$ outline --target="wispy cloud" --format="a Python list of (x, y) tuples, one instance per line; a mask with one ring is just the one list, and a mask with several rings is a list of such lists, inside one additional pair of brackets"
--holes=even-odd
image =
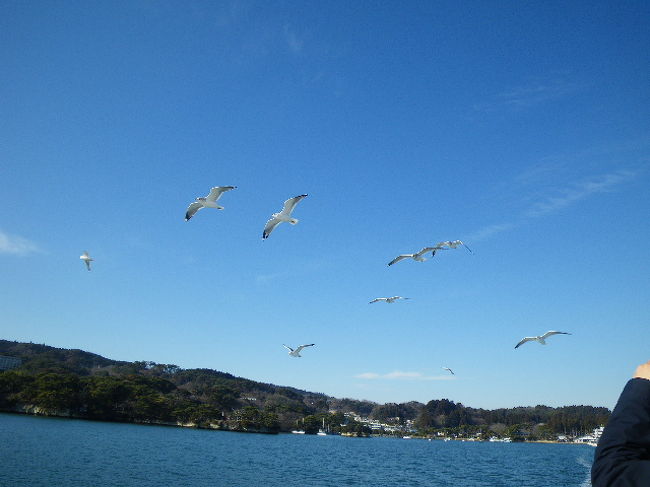
[(283, 271), (279, 272), (266, 274), (262, 274), (255, 276), (256, 283), (260, 284), (264, 284), (268, 282), (273, 281), (277, 279), (289, 277), (291, 273), (287, 271)]
[(293, 53), (297, 54), (301, 52), (303, 47), (303, 41), (300, 39), (298, 37), (288, 24), (285, 24), (283, 29), (284, 33), (284, 37), (287, 44), (289, 48)]
[(0, 253), (18, 255), (24, 256), (33, 253), (40, 252), (39, 246), (35, 243), (25, 238), (0, 231)]
[(514, 178), (514, 183), (520, 185), (534, 185), (544, 181), (552, 180), (557, 178), (566, 177), (566, 168), (571, 165), (569, 159), (558, 160), (551, 158), (546, 158), (526, 168)]
[(425, 381), (448, 380), (454, 380), (454, 377), (449, 375), (433, 376), (428, 376), (418, 372), (412, 372), (394, 371), (389, 373), (383, 374), (368, 372), (355, 375), (354, 377), (359, 379), (374, 380), (380, 379), (385, 380), (404, 380)]
[(557, 99), (576, 91), (581, 87), (581, 85), (560, 80), (553, 80), (525, 86), (521, 86), (502, 93), (497, 96), (498, 99), (502, 100), (505, 105), (517, 108), (523, 108), (538, 104), (547, 101)]
[[(501, 233), (526, 224), (532, 219), (549, 215), (597, 194), (615, 191), (617, 187), (638, 177), (645, 171), (646, 166), (634, 169), (623, 169), (599, 175), (594, 175), (572, 183), (558, 183), (556, 174), (564, 165), (556, 161), (539, 163), (528, 168), (519, 175), (514, 177), (511, 184), (519, 190), (525, 187), (529, 204), (523, 206), (521, 213), (513, 217), (513, 221), (487, 225), (464, 237), (469, 243), (487, 239)], [(537, 190), (531, 190), (531, 186), (536, 186)], [(537, 195), (530, 198), (531, 193)]]
[(636, 173), (626, 170), (622, 170), (585, 180), (570, 187), (557, 190), (559, 194), (547, 197), (540, 201), (533, 204), (532, 207), (525, 212), (525, 216), (532, 217), (539, 217), (557, 211), (586, 198), (594, 194), (611, 191), (617, 186), (634, 178)]
[(586, 85), (576, 82), (567, 80), (563, 78), (554, 78), (552, 79), (535, 80), (523, 85), (515, 86), (493, 96), (485, 102), (476, 104), (474, 108), (479, 111), (490, 111), (502, 108), (515, 109), (515, 110), (527, 108), (549, 101), (556, 100), (583, 89)]
[(306, 261), (301, 263), (299, 267), (288, 270), (281, 270), (264, 274), (258, 274), (254, 277), (256, 284), (264, 284), (278, 280), (295, 279), (299, 278), (301, 276), (309, 275), (318, 272), (330, 264), (325, 260), (318, 260)]
[[(215, 22), (217, 26), (222, 27), (237, 23), (244, 18), (249, 12), (251, 6), (247, 2), (240, 0), (234, 0), (229, 2), (221, 2), (217, 3), (215, 2), (213, 6), (216, 12)], [(194, 2), (189, 4), (196, 8), (198, 3)]]
[(471, 234), (466, 237), (468, 242), (475, 242), (483, 240), (493, 236), (497, 234), (508, 230), (513, 228), (516, 225), (512, 223), (503, 223), (499, 224), (494, 224), (486, 226)]

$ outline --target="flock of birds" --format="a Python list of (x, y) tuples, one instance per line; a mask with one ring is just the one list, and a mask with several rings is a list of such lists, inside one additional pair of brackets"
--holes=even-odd
[[(469, 253), (473, 254), (472, 250), (461, 240), (441, 241), (433, 246), (424, 247), (416, 253), (402, 254), (396, 257), (387, 264), (391, 266), (406, 259), (411, 259), (417, 262), (425, 262), (431, 253), (430, 257), (434, 257), (438, 251), (454, 249), (463, 246)], [(292, 213), (298, 203), (309, 195), (303, 194), (286, 200), (281, 211), (272, 214), (263, 229), (262, 238), (267, 239), (276, 227), (281, 223), (285, 222), (295, 226), (299, 220), (292, 217)], [(220, 186), (212, 188), (207, 196), (198, 198), (188, 206), (185, 216), (185, 221), (189, 221), (198, 211), (204, 208), (224, 209), (217, 202), (225, 192), (233, 190), (237, 186)], [(558, 331), (548, 331), (542, 335), (531, 337), (525, 337), (516, 344), (515, 349), (530, 341), (535, 341), (546, 346), (546, 338), (557, 334), (570, 335), (570, 333)], [(399, 300), (407, 300), (411, 298), (400, 296), (378, 297), (371, 300), (369, 304), (380, 302), (393, 303)], [(295, 358), (301, 358), (300, 352), (307, 347), (311, 347), (316, 344), (299, 345), (295, 349), (283, 344), (285, 348), (289, 350), (288, 355)], [(86, 250), (80, 257), (90, 272), (91, 264), (94, 260)], [(441, 368), (455, 375), (451, 368), (445, 367)]]
[[(291, 215), (297, 204), (303, 199), (309, 195), (303, 194), (289, 199), (284, 202), (283, 209), (279, 212), (273, 213), (264, 228), (262, 238), (267, 239), (271, 233), (280, 223), (287, 222), (293, 225), (298, 224), (298, 219), (292, 217)], [(197, 212), (203, 208), (215, 208), (221, 210), (225, 208), (217, 204), (218, 199), (226, 192), (237, 188), (234, 186), (222, 186), (220, 187), (212, 187), (210, 193), (205, 197), (198, 197), (195, 202), (190, 204), (186, 212), (185, 221), (189, 221)]]

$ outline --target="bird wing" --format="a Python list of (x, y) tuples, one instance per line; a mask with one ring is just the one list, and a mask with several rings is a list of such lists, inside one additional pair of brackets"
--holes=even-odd
[(264, 239), (268, 238), (271, 233), (277, 225), (281, 223), (282, 222), (278, 219), (272, 218), (267, 221), (267, 222), (264, 229), (262, 238)]
[(448, 371), (453, 375), (455, 375), (453, 371), (451, 371), (453, 370), (447, 367), (443, 367), (443, 369)]
[(549, 331), (547, 332), (540, 337), (543, 339), (556, 334), (571, 334), (571, 333), (556, 331)]
[(91, 269), (91, 260), (93, 259), (85, 259), (84, 261), (89, 272)]
[(425, 254), (432, 251), (435, 256), (435, 251), (439, 250), (439, 247), (426, 247), (422, 249), (416, 254), (414, 254), (418, 257), (420, 257)]
[(534, 341), (538, 338), (536, 337), (524, 337), (515, 347), (515, 349), (522, 345), (523, 344), (529, 341)]
[(457, 243), (461, 245), (466, 248), (469, 252), (473, 254), (473, 251), (463, 242), (461, 240), (457, 240)]
[(414, 254), (402, 254), (397, 257), (387, 264), (390, 266), (398, 262), (407, 258), (412, 258)]
[(313, 346), (316, 344), (304, 344), (306, 345), (301, 345), (297, 347), (296, 352), (298, 353), (303, 350), (303, 349), (307, 347)]
[(294, 351), (295, 350), (290, 347), (284, 344), (282, 345), (291, 352), (292, 352)]
[(387, 299), (385, 298), (376, 298), (369, 302), (369, 304), (371, 304), (379, 301), (383, 301)]
[(203, 208), (202, 204), (198, 202), (192, 202), (187, 209), (185, 217), (185, 221), (189, 221), (194, 215), (198, 211)]
[(283, 206), (282, 213), (289, 215), (290, 215), (299, 201), (300, 201), (307, 196), (309, 196), (307, 194), (303, 194), (303, 195), (296, 196), (285, 201)]
[(237, 188), (233, 186), (225, 186), (223, 187), (215, 187), (211, 188), (211, 190), (209, 194), (206, 198), (206, 200), (214, 202), (216, 202), (224, 192)]

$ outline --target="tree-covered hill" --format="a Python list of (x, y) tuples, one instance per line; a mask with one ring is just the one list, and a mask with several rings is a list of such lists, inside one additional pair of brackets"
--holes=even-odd
[(299, 428), (314, 434), (324, 423), (331, 432), (369, 432), (368, 425), (359, 424), (352, 419), (350, 413), (386, 424), (410, 428), (415, 427), (422, 433), (432, 433), (438, 431), (481, 432), (486, 435), (507, 433), (528, 436), (546, 436), (563, 432), (583, 432), (605, 422), (610, 414), (607, 409), (588, 406), (573, 406), (558, 408), (543, 406), (488, 410), (470, 408), (446, 399), (434, 400), (424, 404), (418, 402), (377, 404), (369, 401), (342, 399), (289, 387), (258, 382), (210, 369), (183, 369), (176, 365), (143, 361), (129, 362), (112, 360), (89, 352), (56, 348), (44, 345), (0, 340), (0, 355), (19, 358), (23, 361), (19, 368), (0, 372), (0, 410), (49, 414), (110, 421), (153, 422), (168, 424), (187, 424), (247, 431), (279, 432)]

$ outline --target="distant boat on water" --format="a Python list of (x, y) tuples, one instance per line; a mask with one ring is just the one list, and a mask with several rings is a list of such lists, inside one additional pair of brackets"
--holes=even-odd
[(294, 434), (300, 434), (304, 435), (305, 433), (305, 431), (301, 430), (292, 430), (291, 433)]
[(327, 431), (326, 433), (324, 418), (322, 420), (322, 427), (317, 433), (318, 436), (327, 436)]

